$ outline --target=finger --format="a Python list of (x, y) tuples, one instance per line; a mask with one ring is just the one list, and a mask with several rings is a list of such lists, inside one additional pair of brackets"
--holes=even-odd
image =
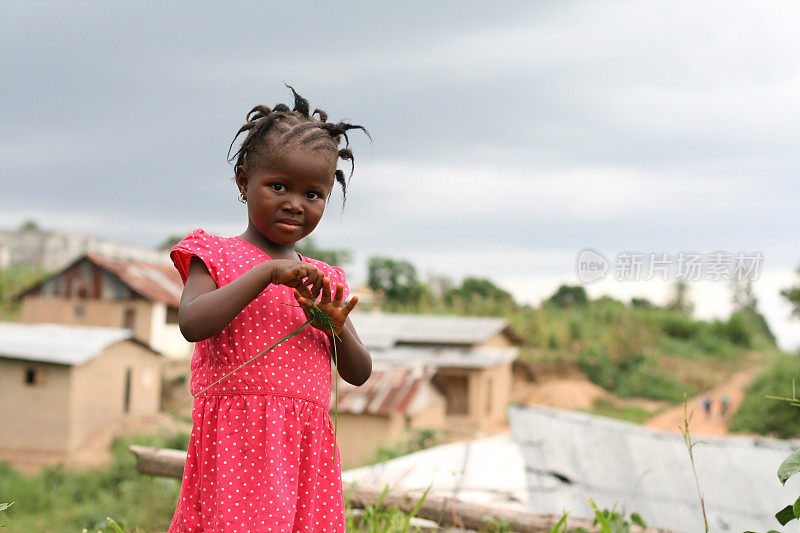
[(334, 299), (333, 304), (338, 308), (342, 307), (342, 303), (344, 296), (344, 285), (341, 283), (336, 283), (336, 290)]
[(331, 302), (331, 283), (329, 277), (324, 277), (323, 279), (321, 303), (326, 304)]
[(324, 286), (324, 275), (321, 271), (317, 270), (316, 275), (314, 286), (314, 298), (316, 299), (319, 295)]
[(306, 298), (310, 298), (313, 299), (312, 295), (307, 286), (306, 285), (301, 283), (295, 287), (295, 291), (299, 292), (300, 295)]
[(342, 311), (345, 317), (353, 310), (356, 305), (358, 301), (358, 296), (353, 296), (348, 303), (344, 306)]
[(295, 298), (302, 307), (307, 308), (311, 307), (312, 305), (311, 300), (302, 296), (298, 290), (294, 290), (294, 296)]

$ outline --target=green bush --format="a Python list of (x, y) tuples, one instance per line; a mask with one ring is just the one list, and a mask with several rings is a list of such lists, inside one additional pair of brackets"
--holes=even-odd
[(695, 337), (700, 327), (698, 322), (694, 320), (689, 316), (675, 311), (663, 312), (654, 313), (653, 317), (663, 333), (671, 337), (683, 339), (690, 339)]
[(730, 421), (729, 430), (736, 432), (747, 432), (784, 438), (800, 437), (800, 408), (789, 406), (783, 401), (767, 398), (767, 396), (783, 396), (790, 397), (793, 393), (793, 380), (800, 386), (800, 359), (794, 355), (782, 355), (775, 358), (770, 368), (758, 375), (745, 393), (744, 400)]
[(642, 397), (660, 400), (666, 400), (677, 403), (681, 401), (684, 394), (695, 394), (694, 390), (677, 382), (672, 375), (660, 369), (654, 356), (649, 356), (639, 352), (614, 359), (609, 358), (600, 348), (593, 346), (582, 352), (578, 359), (578, 365), (591, 381), (610, 391), (615, 393), (622, 397)]
[(61, 466), (44, 467), (35, 475), (25, 476), (11, 468), (8, 464), (0, 463), (0, 495), (5, 499), (16, 502), (4, 512), (4, 523), (13, 531), (81, 531), (84, 527), (90, 531), (106, 531), (108, 515), (112, 517), (127, 529), (140, 528), (146, 531), (165, 530), (174, 512), (180, 487), (180, 480), (152, 477), (138, 473), (135, 469), (135, 458), (126, 448), (132, 443), (185, 448), (188, 441), (188, 434), (176, 434), (149, 437), (141, 436), (129, 439), (117, 439), (113, 445), (113, 463), (105, 468), (88, 471), (67, 471)]

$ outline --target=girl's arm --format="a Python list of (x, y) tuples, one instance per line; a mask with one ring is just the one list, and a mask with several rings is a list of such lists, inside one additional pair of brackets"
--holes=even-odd
[(371, 375), (372, 367), (371, 357), (368, 351), (361, 342), (352, 323), (348, 317), (344, 325), (338, 332), (341, 342), (335, 338), (331, 340), (336, 343), (337, 353), (337, 362), (338, 372), (344, 380), (351, 384), (359, 386), (366, 382)]
[(226, 326), (254, 299), (270, 284), (282, 284), (296, 289), (306, 298), (314, 298), (321, 288), (323, 275), (315, 266), (305, 262), (277, 259), (260, 263), (230, 283), (218, 289), (204, 262), (193, 255), (179, 307), (179, 329), (187, 341), (196, 342), (204, 340), (216, 334)]

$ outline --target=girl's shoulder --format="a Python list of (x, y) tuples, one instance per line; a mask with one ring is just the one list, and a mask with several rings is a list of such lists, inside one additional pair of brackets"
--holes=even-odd
[(170, 252), (170, 257), (185, 283), (188, 274), (191, 258), (195, 256), (202, 260), (211, 274), (216, 279), (217, 266), (228, 254), (230, 247), (230, 238), (218, 236), (199, 228), (191, 231), (188, 235), (173, 246)]

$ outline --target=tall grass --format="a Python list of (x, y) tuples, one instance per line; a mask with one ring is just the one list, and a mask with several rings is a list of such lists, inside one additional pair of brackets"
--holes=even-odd
[(28, 532), (79, 531), (85, 528), (90, 531), (107, 531), (107, 517), (111, 516), (128, 531), (166, 531), (175, 509), (181, 482), (176, 479), (158, 478), (140, 474), (135, 469), (135, 459), (128, 450), (128, 445), (133, 443), (186, 449), (189, 436), (181, 434), (116, 439), (113, 445), (113, 462), (109, 467), (87, 471), (67, 471), (61, 466), (45, 467), (33, 476), (25, 476), (4, 463), (0, 463), (0, 501), (15, 501), (4, 513), (3, 522), (12, 531)]

